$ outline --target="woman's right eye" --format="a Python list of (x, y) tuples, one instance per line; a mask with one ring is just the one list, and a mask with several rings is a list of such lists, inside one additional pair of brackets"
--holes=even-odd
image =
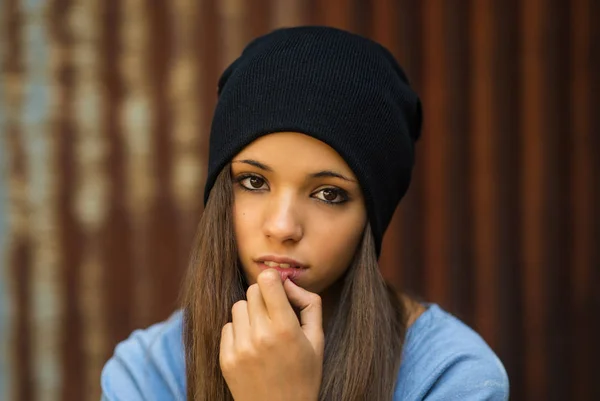
[(264, 179), (260, 177), (256, 176), (246, 176), (244, 177), (240, 177), (239, 181), (238, 181), (242, 187), (248, 190), (254, 190), (267, 189), (262, 187), (267, 185)]

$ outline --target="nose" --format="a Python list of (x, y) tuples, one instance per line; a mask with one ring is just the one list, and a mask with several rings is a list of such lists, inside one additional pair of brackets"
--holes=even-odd
[(273, 198), (272, 202), (269, 202), (265, 215), (263, 226), (264, 234), (268, 237), (282, 243), (288, 241), (298, 242), (303, 237), (303, 228), (298, 215), (297, 207), (291, 195), (282, 195)]

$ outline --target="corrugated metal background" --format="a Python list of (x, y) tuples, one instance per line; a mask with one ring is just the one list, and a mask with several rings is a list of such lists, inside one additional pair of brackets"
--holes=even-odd
[(423, 99), (426, 120), (413, 184), (386, 236), (382, 264), (386, 277), (430, 301), (437, 302), (479, 330), (504, 361), (510, 375), (513, 400), (600, 400), (600, 250), (600, 112), (600, 64), (599, 1), (590, 0), (436, 0), (278, 0), (171, 0), (0, 0), (0, 266), (0, 400), (98, 400), (100, 369), (116, 343), (135, 329), (165, 318), (174, 308), (195, 225), (199, 219), (206, 161), (207, 137), (219, 74), (251, 38), (282, 25), (323, 24), (349, 29), (381, 41), (398, 57)]

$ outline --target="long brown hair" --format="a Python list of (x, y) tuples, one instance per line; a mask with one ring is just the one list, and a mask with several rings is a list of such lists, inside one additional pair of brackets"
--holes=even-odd
[[(390, 400), (393, 395), (406, 328), (405, 307), (380, 274), (369, 224), (351, 264), (344, 276), (340, 298), (326, 331), (323, 375), (319, 400)], [(216, 180), (200, 221), (183, 293), (184, 323), (184, 342), (186, 353), (187, 398), (191, 401), (224, 401), (233, 399), (221, 372), (219, 358), (221, 328), (231, 319), (230, 310), (234, 303), (245, 298), (246, 283), (239, 266), (233, 223), (233, 192), (230, 168), (226, 166)]]

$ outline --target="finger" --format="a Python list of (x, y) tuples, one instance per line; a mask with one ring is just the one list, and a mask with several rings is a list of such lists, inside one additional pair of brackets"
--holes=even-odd
[(283, 285), (286, 294), (291, 304), (300, 310), (300, 323), (303, 331), (309, 340), (314, 345), (316, 351), (322, 352), (324, 342), (324, 338), (322, 322), (322, 305), (321, 298), (318, 294), (312, 293), (297, 285), (290, 280), (286, 280)]
[(240, 339), (247, 338), (247, 333), (249, 333), (249, 320), (247, 308), (247, 301), (243, 300), (240, 300), (233, 305), (232, 310), (232, 319), (233, 333), (234, 341), (237, 343)]
[(270, 320), (285, 323), (297, 322), (295, 314), (289, 301), (281, 281), (281, 275), (274, 269), (268, 269), (259, 274), (257, 280)]
[(221, 333), (220, 346), (219, 359), (221, 368), (228, 363), (231, 359), (232, 353), (234, 349), (234, 345), (233, 324), (230, 322), (223, 326)]
[(260, 288), (257, 283), (252, 285), (248, 287), (246, 296), (248, 304), (248, 312), (250, 325), (251, 327), (259, 325), (265, 321), (269, 318), (266, 306)]

